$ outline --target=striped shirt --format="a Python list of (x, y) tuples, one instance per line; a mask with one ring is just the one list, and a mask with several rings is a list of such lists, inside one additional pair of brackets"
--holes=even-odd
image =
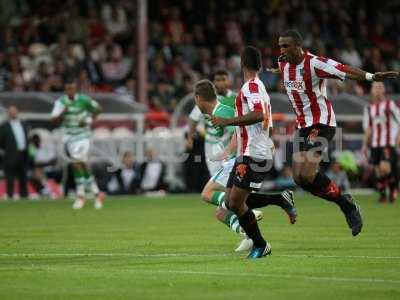
[(331, 78), (345, 80), (345, 74), (346, 66), (333, 60), (322, 57), (318, 57), (307, 52), (305, 52), (303, 61), (298, 65), (283, 61), (279, 61), (279, 67), (283, 78), (283, 82), (288, 96), (293, 107), (296, 117), (297, 127), (300, 128), (308, 127), (317, 124), (322, 124), (330, 126), (336, 126), (336, 121), (331, 102), (327, 99), (326, 79)]
[(364, 131), (371, 129), (371, 137), (370, 146), (376, 148), (374, 147), (379, 147), (396, 146), (396, 139), (399, 131), (400, 121), (400, 110), (393, 100), (388, 99), (384, 99), (369, 105), (364, 109), (363, 121), (363, 125)]
[(236, 131), (238, 139), (238, 146), (237, 151), (238, 155), (248, 156), (261, 159), (272, 159), (273, 142), (269, 137), (269, 131), (272, 126), (272, 121), (270, 99), (265, 87), (261, 80), (257, 77), (246, 82), (242, 87), (236, 98), (236, 116), (242, 116), (254, 111), (264, 113), (264, 122), (260, 122), (255, 124), (244, 126), (240, 126), (236, 127)]

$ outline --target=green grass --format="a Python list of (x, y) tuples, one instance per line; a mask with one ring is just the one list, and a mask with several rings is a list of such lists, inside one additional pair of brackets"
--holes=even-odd
[(70, 201), (0, 202), (0, 299), (231, 299), (400, 299), (400, 205), (378, 205), (373, 197), (357, 197), (363, 211), (365, 226), (363, 232), (356, 238), (352, 237), (339, 210), (333, 205), (310, 196), (297, 196), (299, 216), (297, 225), (290, 225), (285, 214), (276, 207), (264, 208), (264, 219), (261, 223), (262, 231), (273, 247), (273, 254), (269, 257), (253, 261), (245, 260), (245, 255), (232, 252), (240, 238), (214, 219), (214, 207), (200, 202), (197, 195), (183, 195), (155, 199), (139, 197), (112, 198), (101, 211), (95, 211), (91, 205), (78, 212), (72, 210)]

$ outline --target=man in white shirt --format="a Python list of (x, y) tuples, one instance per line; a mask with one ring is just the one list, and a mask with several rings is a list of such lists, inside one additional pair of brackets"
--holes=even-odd
[(8, 112), (9, 120), (1, 125), (0, 130), (0, 145), (4, 152), (3, 160), (3, 164), (6, 182), (7, 192), (7, 196), (10, 198), (14, 197), (18, 199), (18, 195), (14, 195), (14, 181), (16, 177), (19, 182), (19, 190), (20, 196), (24, 198), (27, 197), (27, 183), (28, 161), (28, 131), (26, 126), (18, 117), (18, 109), (14, 106), (10, 106)]

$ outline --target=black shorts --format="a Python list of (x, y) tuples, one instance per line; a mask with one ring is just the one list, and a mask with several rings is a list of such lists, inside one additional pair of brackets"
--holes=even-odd
[(232, 186), (236, 186), (248, 190), (252, 190), (256, 191), (260, 189), (263, 182), (267, 174), (272, 168), (273, 164), (273, 160), (261, 160), (257, 159), (247, 156), (238, 156), (236, 160), (229, 177), (227, 184), (227, 188), (232, 188)]
[(335, 135), (336, 131), (336, 127), (334, 127), (322, 124), (318, 124), (303, 128), (297, 130), (294, 136), (293, 148), (293, 152), (300, 152), (313, 150), (320, 153), (327, 151), (329, 142), (331, 141)]
[(371, 148), (370, 157), (370, 163), (374, 165), (379, 165), (381, 161), (387, 161), (391, 164), (392, 168), (392, 170), (396, 170), (397, 166), (397, 153), (395, 147), (390, 146), (388, 147), (375, 147)]

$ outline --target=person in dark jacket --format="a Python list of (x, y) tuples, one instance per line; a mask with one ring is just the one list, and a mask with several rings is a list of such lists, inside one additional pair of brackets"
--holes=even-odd
[(8, 110), (8, 121), (4, 122), (0, 127), (0, 146), (4, 151), (3, 164), (6, 182), (7, 195), (10, 199), (14, 196), (14, 181), (16, 177), (19, 182), (19, 188), (20, 196), (24, 198), (28, 197), (27, 188), (28, 158), (28, 128), (26, 124), (20, 120), (18, 116), (19, 112), (16, 106), (10, 106)]

